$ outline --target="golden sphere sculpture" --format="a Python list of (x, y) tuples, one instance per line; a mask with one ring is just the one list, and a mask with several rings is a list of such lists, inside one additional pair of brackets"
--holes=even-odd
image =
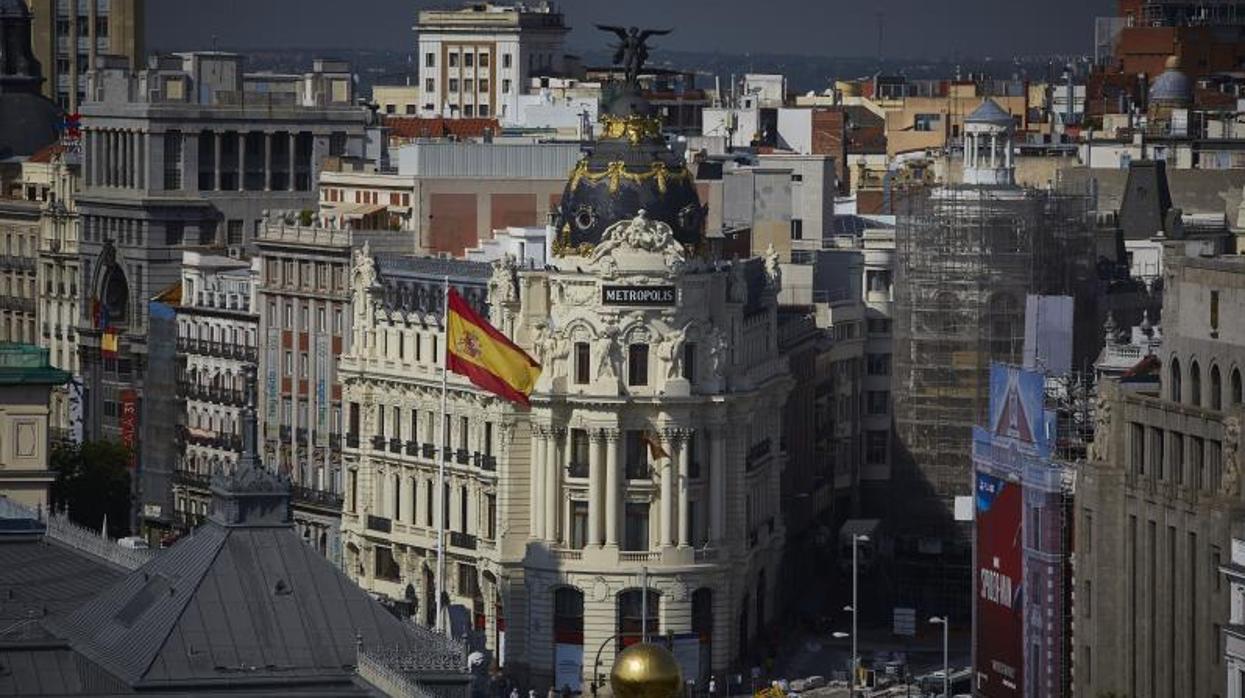
[(675, 698), (682, 693), (682, 679), (681, 668), (671, 652), (662, 646), (649, 643), (638, 643), (627, 648), (616, 657), (610, 677), (610, 684), (615, 698)]

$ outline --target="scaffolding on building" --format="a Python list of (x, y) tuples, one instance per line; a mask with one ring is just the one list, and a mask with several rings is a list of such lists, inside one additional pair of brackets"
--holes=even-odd
[(1088, 224), (1089, 198), (1080, 194), (1012, 187), (951, 186), (915, 192), (906, 197), (895, 235), (897, 251), (894, 396), (896, 428), (901, 453), (921, 476), (917, 484), (945, 502), (941, 512), (950, 520), (950, 497), (971, 493), (970, 462), (972, 425), (984, 422), (989, 394), (989, 366), (992, 361), (1019, 364), (1023, 357), (1026, 297), (1030, 294), (1084, 296), (1084, 285), (1094, 279), (1095, 248), (1092, 228)]

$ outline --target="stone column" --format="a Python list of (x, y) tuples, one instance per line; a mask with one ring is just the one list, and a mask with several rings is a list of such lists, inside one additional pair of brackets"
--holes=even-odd
[(130, 143), (130, 153), (129, 174), (128, 179), (130, 188), (137, 188), (139, 184), (140, 154), (140, 140), (138, 131), (129, 131), (128, 136)]
[(599, 430), (589, 430), (588, 516), (587, 535), (587, 546), (600, 546), (602, 542), (602, 530), (601, 523), (603, 518), (602, 503), (602, 492), (603, 478), (601, 456), (601, 451), (603, 436)]
[(543, 495), (546, 482), (544, 474), (546, 464), (547, 438), (545, 428), (535, 425), (532, 430), (533, 436), (533, 453), (531, 467), (531, 479), (530, 484), (531, 492), (530, 505), (531, 538), (544, 539), (545, 531), (544, 500)]
[(708, 471), (709, 475), (710, 494), (709, 498), (710, 512), (710, 540), (716, 545), (721, 543), (725, 537), (726, 477), (725, 449), (723, 425), (715, 425), (710, 437), (711, 453)]
[(403, 478), (405, 494), (402, 498), (402, 521), (409, 524), (415, 524), (415, 504), (416, 490), (414, 478)]
[(246, 170), (245, 166), (246, 136), (246, 132), (238, 132), (238, 191), (245, 191), (245, 178)]
[(559, 428), (555, 428), (549, 432), (549, 438), (546, 448), (547, 453), (545, 471), (545, 487), (542, 495), (545, 501), (545, 540), (552, 542), (558, 539), (558, 494), (560, 478), (561, 460), (559, 453), (561, 438), (566, 430)]
[(297, 134), (291, 131), (288, 135), (289, 141), (288, 154), (289, 174), (288, 172), (287, 191), (294, 191), (296, 187), (295, 182), (296, 146)]
[[(672, 517), (675, 493), (674, 488), (674, 469), (676, 465), (673, 455), (666, 457), (666, 463), (661, 471), (660, 484), (660, 542), (662, 547), (674, 545), (674, 533)], [(662, 448), (669, 455), (678, 439), (674, 430), (668, 430), (662, 433)]]
[(272, 144), (273, 134), (269, 132), (263, 133), (264, 143), (264, 191), (271, 191), (272, 183)]
[(677, 492), (678, 510), (677, 514), (678, 520), (677, 530), (679, 547), (689, 547), (689, 530), (688, 511), (689, 507), (690, 451), (690, 430), (684, 430), (680, 435), (680, 441), (678, 449), (678, 475)]
[(114, 169), (116, 165), (115, 150), (115, 132), (110, 129), (105, 132), (106, 166), (105, 178), (107, 187), (111, 187), (115, 186), (115, 174)]
[(618, 527), (620, 500), (620, 480), (618, 452), (620, 437), (618, 429), (609, 429), (604, 432), (606, 453), (605, 476), (605, 546), (618, 548)]
[(223, 134), (219, 131), (213, 131), (214, 159), (214, 181), (213, 190), (220, 191), (222, 187), (222, 138)]

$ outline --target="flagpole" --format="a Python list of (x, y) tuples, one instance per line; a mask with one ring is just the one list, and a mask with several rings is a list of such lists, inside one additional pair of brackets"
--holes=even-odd
[(445, 573), (445, 479), (445, 450), (448, 446), (445, 430), (447, 411), (447, 388), (449, 345), (448, 318), (448, 305), (449, 279), (448, 275), (444, 277), (443, 292), (443, 331), (441, 397), (439, 422), (435, 425), (437, 447), (438, 469), (436, 503), (437, 519), (436, 619), (436, 628), (450, 637), (451, 631), (445, 616), (447, 610), (444, 601), (446, 594), (444, 587)]

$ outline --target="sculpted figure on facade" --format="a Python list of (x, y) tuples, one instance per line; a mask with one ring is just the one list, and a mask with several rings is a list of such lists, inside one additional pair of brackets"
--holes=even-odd
[(508, 253), (492, 263), (492, 275), (489, 282), (489, 294), (491, 301), (495, 304), (504, 304), (518, 302), (517, 270), (518, 266), (515, 256)]
[(715, 330), (711, 339), (710, 346), (713, 374), (720, 378), (724, 376), (729, 359), (730, 346), (729, 339), (726, 332), (720, 328)]
[(1241, 429), (1240, 421), (1235, 415), (1225, 419), (1223, 425), (1223, 460), (1224, 470), (1220, 490), (1222, 494), (1233, 498), (1241, 496), (1241, 469), (1239, 461)]
[(613, 224), (604, 231), (601, 241), (595, 246), (590, 261), (600, 268), (616, 269), (616, 265), (612, 260), (614, 253), (624, 248), (663, 255), (666, 268), (673, 270), (681, 269), (687, 262), (682, 246), (675, 238), (671, 226), (661, 221), (655, 221), (648, 218), (645, 210), (641, 209), (634, 218)]
[(659, 344), (660, 356), (663, 360), (667, 368), (667, 380), (682, 377), (684, 363), (683, 348), (685, 344), (687, 332), (687, 325), (681, 329), (673, 330), (665, 334)]
[(612, 379), (617, 377), (616, 366), (621, 363), (622, 357), (618, 342), (619, 327), (611, 320), (603, 327), (594, 343), (599, 362), (597, 372), (598, 376), (604, 379)]
[(767, 248), (764, 259), (765, 268), (767, 276), (767, 283), (772, 289), (777, 290), (781, 288), (781, 278), (782, 274), (780, 264), (780, 258), (772, 243)]
[(1100, 390), (1097, 397), (1095, 407), (1095, 425), (1094, 438), (1090, 447), (1091, 460), (1102, 462), (1109, 462), (1109, 447), (1111, 436), (1110, 432), (1111, 418), (1111, 399)]

